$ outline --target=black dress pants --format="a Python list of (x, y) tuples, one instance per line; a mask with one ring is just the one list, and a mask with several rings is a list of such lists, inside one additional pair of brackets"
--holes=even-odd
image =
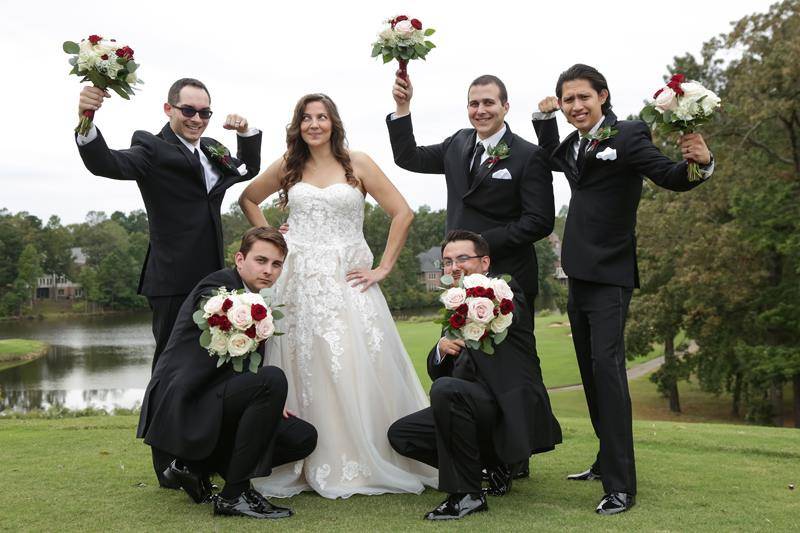
[(208, 473), (217, 472), (230, 484), (244, 483), (255, 477), (270, 475), (272, 467), (298, 460), (308, 456), (315, 449), (317, 438), (316, 429), (307, 422), (295, 417), (282, 418), (287, 392), (287, 383), (284, 373), (278, 367), (266, 366), (259, 369), (257, 375), (247, 371), (233, 377), (226, 385), (223, 401), (223, 417), (218, 443), (212, 455), (206, 460), (198, 462), (185, 462), (191, 469)]
[(475, 493), (481, 491), (481, 471), (483, 467), (493, 467), (498, 463), (492, 441), (492, 434), (497, 412), (496, 402), (485, 386), (479, 383), (451, 377), (442, 377), (435, 380), (430, 391), (431, 407), (411, 414), (393, 423), (388, 432), (389, 442), (398, 453), (439, 469), (439, 489), (448, 493)]
[[(160, 355), (164, 351), (172, 331), (179, 310), (187, 295), (170, 296), (148, 296), (148, 300), (152, 313), (152, 330), (156, 345), (151, 369), (155, 369), (156, 363)], [(151, 448), (153, 467), (157, 477), (161, 484), (164, 471), (172, 461), (173, 457), (157, 448)]]
[(606, 493), (615, 492), (636, 493), (636, 478), (632, 426), (631, 402), (628, 388), (624, 342), (624, 327), (632, 292), (632, 288), (589, 282), (569, 278), (568, 313), (576, 354), (592, 424), (599, 441), (599, 452), (594, 467), (601, 473), (603, 486)]

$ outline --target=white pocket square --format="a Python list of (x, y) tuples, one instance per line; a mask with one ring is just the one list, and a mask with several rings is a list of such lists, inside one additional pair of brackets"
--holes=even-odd
[(617, 156), (616, 150), (608, 147), (601, 152), (597, 153), (596, 159), (603, 160), (611, 161), (616, 160)]
[(246, 165), (246, 164), (242, 163), (237, 169), (238, 172), (240, 176), (243, 176), (247, 174), (248, 172)]
[(512, 180), (512, 175), (510, 173), (507, 169), (500, 169), (493, 173), (491, 176), (492, 179), (508, 180)]

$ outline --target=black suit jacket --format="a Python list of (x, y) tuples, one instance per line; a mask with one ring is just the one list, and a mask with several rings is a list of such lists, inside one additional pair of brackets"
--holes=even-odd
[[(560, 144), (556, 118), (532, 121), (541, 146), (550, 154), (551, 169), (565, 173), (572, 192), (562, 247), (562, 267), (570, 278), (631, 288), (639, 286), (639, 275), (636, 257), (636, 215), (641, 195), (643, 178), (647, 177), (659, 186), (675, 191), (686, 191), (699, 185), (702, 181), (690, 182), (687, 177), (687, 162), (683, 161), (676, 163), (667, 157), (652, 143), (650, 130), (643, 121), (618, 121), (613, 112), (608, 112), (602, 125), (617, 129), (618, 133), (586, 153), (581, 172), (576, 170), (573, 146), (579, 134), (576, 129)], [(616, 151), (616, 158), (612, 160), (597, 159), (597, 155), (609, 148)]]
[(139, 293), (148, 296), (166, 296), (187, 294), (200, 279), (224, 266), (222, 229), (220, 211), (225, 191), (234, 184), (254, 177), (259, 172), (261, 133), (248, 137), (238, 136), (238, 158), (233, 158), (234, 168), (246, 163), (248, 173), (241, 177), (236, 170), (218, 165), (209, 155), (208, 144), (220, 144), (212, 138), (201, 138), (201, 147), (220, 172), (220, 179), (211, 190), (207, 192), (201, 164), (195, 155), (189, 151), (167, 124), (157, 135), (142, 131), (134, 132), (129, 150), (111, 150), (99, 131), (96, 139), (78, 149), (87, 169), (95, 175), (122, 180), (135, 180), (140, 190), (148, 216), (150, 242), (142, 270), (138, 289)]
[[(546, 153), (537, 146), (512, 133), (508, 127), (503, 138), (510, 150), (509, 157), (500, 161), (490, 169), (485, 161), (470, 188), (468, 184), (470, 164), (476, 141), (475, 129), (462, 129), (438, 144), (427, 146), (417, 146), (410, 115), (392, 120), (390, 115), (387, 121), (395, 162), (400, 167), (413, 172), (445, 175), (447, 186), (447, 230), (462, 229), (479, 233), (489, 242), (493, 270), (513, 275), (528, 296), (538, 293), (538, 269), (533, 243), (551, 234), (554, 223), (554, 204), (551, 172), (548, 166)], [(501, 169), (509, 170), (512, 180), (495, 179), (490, 176)]]
[(495, 347), (495, 354), (488, 355), (482, 351), (465, 348), (458, 357), (445, 356), (439, 364), (435, 364), (437, 350), (435, 345), (428, 356), (428, 373), (433, 381), (445, 375), (479, 382), (485, 386), (496, 400), (498, 411), (493, 437), (496, 453), (504, 463), (513, 464), (528, 459), (532, 453), (548, 451), (561, 442), (562, 436), (560, 425), (552, 413), (548, 395), (542, 379), (539, 359), (536, 353), (535, 340), (532, 327), (533, 321), (527, 304), (518, 284), (513, 281), (509, 284), (514, 292), (514, 317), (505, 340)]
[(223, 269), (206, 276), (187, 297), (179, 311), (169, 342), (159, 358), (144, 396), (136, 437), (143, 438), (148, 445), (166, 452), (173, 456), (188, 460), (202, 460), (210, 456), (219, 439), (223, 412), (222, 400), (227, 382), (238, 374), (228, 362), (217, 369), (217, 358), (212, 356), (199, 344), (200, 330), (191, 317), (203, 296), (210, 296), (212, 292), (222, 286), (230, 290), (245, 288), (235, 269)]

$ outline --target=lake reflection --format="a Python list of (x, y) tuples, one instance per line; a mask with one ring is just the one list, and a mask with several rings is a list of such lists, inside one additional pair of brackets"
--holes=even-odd
[(37, 360), (0, 371), (0, 410), (27, 411), (34, 409), (45, 409), (52, 406), (79, 409), (90, 407), (110, 410), (116, 407), (131, 408), (140, 405), (150, 374), (154, 345), (149, 312), (133, 314), (48, 320), (40, 320), (0, 323), (0, 338), (25, 338), (46, 341), (51, 346), (47, 355)]

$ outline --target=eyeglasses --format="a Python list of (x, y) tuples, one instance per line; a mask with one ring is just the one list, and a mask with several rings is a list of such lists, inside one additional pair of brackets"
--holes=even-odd
[(199, 110), (189, 106), (182, 106), (173, 105), (172, 107), (181, 111), (182, 115), (187, 118), (194, 117), (197, 113), (201, 119), (208, 119), (212, 116), (213, 112), (207, 108)]
[(474, 256), (457, 256), (454, 260), (448, 259), (443, 259), (442, 264), (443, 267), (447, 268), (452, 267), (454, 263), (459, 266), (465, 263), (471, 259), (480, 258), (485, 257), (480, 255)]

